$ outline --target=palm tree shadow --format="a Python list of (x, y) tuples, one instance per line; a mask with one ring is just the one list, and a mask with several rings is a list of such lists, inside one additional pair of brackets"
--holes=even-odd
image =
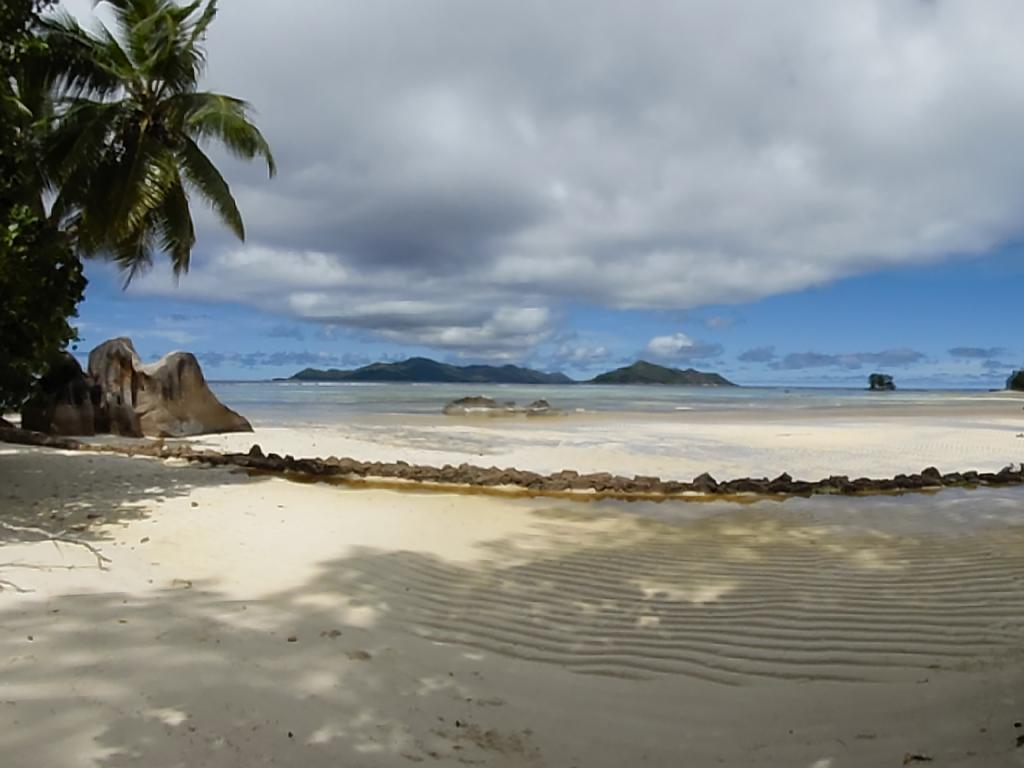
[[(0, 506), (0, 546), (21, 541), (38, 541), (43, 534), (72, 533), (83, 541), (101, 542), (109, 537), (104, 526), (126, 524), (147, 517), (146, 506), (177, 497), (187, 497), (200, 486), (221, 486), (227, 483), (243, 483), (248, 480), (243, 473), (211, 468), (183, 474), (175, 464), (144, 457), (130, 457), (82, 452), (64, 452), (43, 448), (20, 447), (14, 451), (0, 446), (0, 493), (20, 500), (18, 504)], [(139, 462), (146, 462), (148, 483), (143, 484), (131, 470), (138, 467)]]
[[(248, 482), (243, 473), (210, 468), (185, 473), (172, 463), (147, 458), (58, 451), (41, 448), (0, 446), (0, 591), (27, 592), (18, 575), (28, 570), (90, 567), (104, 569), (109, 560), (105, 547), (115, 529), (146, 518), (153, 505), (192, 495), (200, 487)], [(55, 549), (46, 561), (24, 560), (16, 545), (52, 541)], [(18, 503), (3, 504), (4, 496)]]

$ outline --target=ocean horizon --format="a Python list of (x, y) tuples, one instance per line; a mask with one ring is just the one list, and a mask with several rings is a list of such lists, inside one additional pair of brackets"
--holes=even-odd
[(897, 411), (910, 406), (962, 406), (966, 404), (1005, 401), (1008, 395), (998, 390), (968, 389), (902, 389), (890, 392), (872, 392), (865, 388), (766, 386), (710, 387), (681, 387), (653, 385), (419, 383), (375, 382), (320, 382), (213, 380), (209, 382), (218, 397), (250, 419), (267, 426), (283, 426), (307, 423), (328, 424), (347, 417), (378, 415), (439, 415), (447, 402), (474, 394), (523, 405), (542, 399), (548, 401), (553, 409), (570, 414), (635, 414), (712, 413), (789, 412), (824, 409), (853, 412), (866, 407)]

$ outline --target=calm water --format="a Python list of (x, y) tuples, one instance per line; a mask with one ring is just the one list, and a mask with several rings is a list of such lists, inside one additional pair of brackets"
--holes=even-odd
[(567, 411), (663, 413), (689, 411), (717, 411), (776, 410), (871, 407), (876, 408), (1005, 400), (1005, 395), (977, 391), (924, 391), (906, 390), (888, 393), (872, 393), (865, 390), (812, 388), (689, 388), (642, 386), (571, 385), (567, 386), (448, 384), (249, 382), (211, 382), (211, 386), (222, 401), (263, 425), (287, 425), (341, 421), (352, 416), (372, 414), (438, 414), (448, 401), (470, 395), (482, 395), (523, 405), (538, 399), (547, 399), (553, 407)]

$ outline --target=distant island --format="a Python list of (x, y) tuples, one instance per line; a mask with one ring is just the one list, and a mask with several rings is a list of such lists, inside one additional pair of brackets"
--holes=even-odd
[[(566, 385), (579, 383), (562, 373), (548, 373), (512, 365), (495, 366), (485, 365), (456, 366), (420, 357), (413, 357), (401, 362), (389, 363), (375, 363), (352, 370), (306, 368), (285, 380), (312, 382), (394, 382), (419, 383), (531, 384)], [(684, 386), (736, 386), (718, 374), (701, 372), (691, 369), (682, 370), (660, 366), (644, 361), (639, 361), (633, 365), (602, 374), (585, 383), (598, 384), (654, 384)]]
[(715, 387), (736, 385), (718, 374), (698, 371), (691, 368), (683, 370), (661, 366), (641, 360), (627, 367), (620, 368), (597, 376), (588, 383), (595, 384), (616, 384), (620, 385), (631, 384)]
[(546, 373), (512, 365), (497, 366), (483, 365), (459, 366), (437, 362), (428, 358), (414, 357), (401, 362), (389, 363), (375, 363), (353, 370), (343, 370), (335, 369), (323, 370), (308, 368), (296, 373), (290, 380), (324, 382), (398, 382), (421, 383), (492, 383), (515, 384), (571, 384), (575, 382), (563, 373)]

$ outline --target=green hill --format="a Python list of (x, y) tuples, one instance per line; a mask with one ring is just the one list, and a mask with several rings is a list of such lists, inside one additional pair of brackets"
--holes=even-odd
[(500, 383), (523, 384), (568, 384), (575, 383), (562, 373), (547, 373), (511, 365), (498, 366), (480, 365), (458, 366), (442, 363), (427, 358), (415, 357), (396, 363), (375, 363), (353, 370), (330, 369), (326, 370), (307, 368), (293, 375), (290, 380), (326, 382), (402, 382), (425, 383)]
[(691, 368), (684, 370), (656, 365), (645, 361), (639, 361), (629, 366), (617, 369), (597, 376), (588, 383), (595, 384), (652, 384), (682, 386), (737, 386), (718, 374), (701, 372)]

